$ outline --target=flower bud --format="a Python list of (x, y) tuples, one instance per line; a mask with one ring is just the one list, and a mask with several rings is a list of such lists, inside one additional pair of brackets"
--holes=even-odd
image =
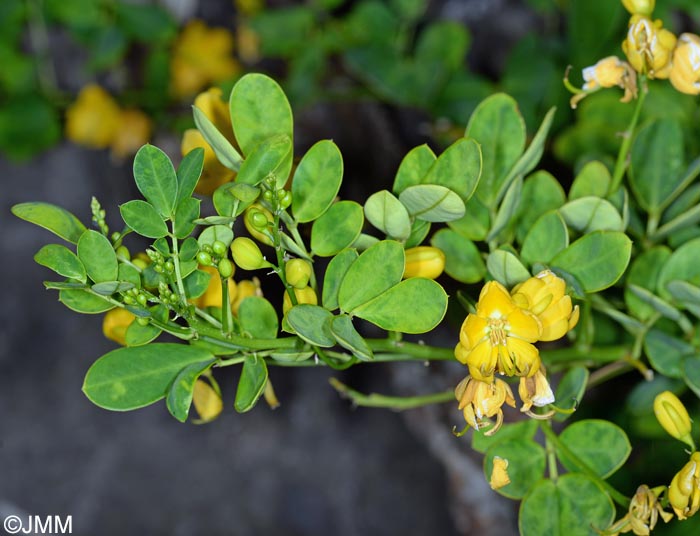
[(670, 73), (672, 52), (676, 44), (676, 37), (669, 31), (663, 28), (661, 20), (653, 21), (644, 15), (633, 15), (630, 20), (628, 32), (626, 40), (621, 44), (631, 66), (638, 72), (647, 74), (651, 78), (668, 78)]
[(248, 237), (237, 237), (230, 246), (234, 261), (239, 267), (245, 270), (256, 270), (265, 267), (271, 266), (265, 259), (256, 243)]
[(403, 276), (404, 279), (415, 277), (422, 277), (430, 279), (435, 279), (441, 275), (444, 270), (445, 264), (445, 256), (442, 250), (438, 248), (429, 246), (421, 246), (412, 248), (405, 249), (405, 270)]
[(545, 406), (554, 402), (555, 398), (550, 386), (546, 378), (546, 374), (543, 366), (540, 366), (536, 373), (531, 377), (521, 377), (519, 385), (519, 394), (523, 404), (521, 408), (521, 412), (529, 412), (532, 406), (541, 407)]
[(487, 436), (497, 432), (503, 421), (502, 407), (504, 403), (514, 407), (515, 401), (511, 389), (507, 383), (497, 378), (489, 382), (480, 381), (468, 375), (455, 387), (455, 396), (459, 403), (458, 408), (463, 411), (463, 415), (467, 424), (477, 430), (486, 426), (491, 422), (487, 419), (496, 416), (495, 426), (484, 434)]
[(499, 489), (511, 483), (507, 470), (509, 464), (507, 459), (504, 459), (498, 456), (494, 456), (493, 461), (493, 466), (489, 484), (492, 489), (495, 490)]
[[(301, 289), (294, 288), (293, 290), (298, 304), (308, 304), (317, 305), (318, 301), (316, 293), (312, 287), (307, 286)], [(289, 309), (291, 309), (293, 305), (290, 298), (289, 293), (285, 291), (283, 299), (283, 313), (286, 314)]]
[(116, 342), (122, 346), (126, 345), (125, 337), (127, 329), (136, 317), (132, 313), (125, 309), (121, 308), (115, 308), (106, 313), (103, 320), (103, 333), (105, 337)]
[(654, 412), (659, 422), (669, 435), (686, 443), (694, 449), (694, 445), (691, 435), (691, 420), (685, 407), (675, 394), (669, 391), (664, 391), (656, 396), (654, 400)]
[(215, 391), (210, 385), (201, 379), (197, 379), (194, 386), (193, 393), (193, 404), (198, 415), (202, 423), (210, 422), (219, 416), (223, 409), (223, 403), (220, 394)]
[(228, 258), (224, 258), (219, 261), (218, 266), (218, 271), (221, 277), (225, 279), (229, 278), (233, 275), (234, 271), (234, 267), (232, 262)]
[(691, 456), (690, 460), (673, 478), (668, 490), (668, 496), (669, 502), (680, 521), (695, 514), (700, 508), (700, 452), (694, 452)]
[(311, 264), (305, 260), (296, 258), (289, 261), (285, 264), (285, 274), (287, 282), (288, 283), (299, 290), (307, 286), (312, 272)]
[(647, 16), (651, 16), (652, 13), (655, 7), (655, 0), (622, 0), (622, 3), (629, 13), (633, 15), (637, 14)]
[(700, 94), (700, 36), (689, 33), (684, 33), (679, 37), (678, 42), (673, 55), (673, 61), (669, 77), (671, 82), (675, 89), (683, 93), (694, 95)]
[(246, 209), (244, 216), (244, 224), (249, 233), (258, 241), (266, 245), (274, 245), (268, 232), (264, 232), (269, 224), (269, 223), (274, 221), (273, 214), (261, 205), (255, 204)]

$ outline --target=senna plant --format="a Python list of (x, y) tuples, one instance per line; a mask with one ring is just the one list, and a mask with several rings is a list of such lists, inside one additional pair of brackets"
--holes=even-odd
[[(293, 114), (282, 88), (264, 74), (247, 74), (233, 87), (228, 101), (232, 131), (220, 131), (204, 110), (194, 107), (195, 124), (220, 164), (236, 176), (214, 190), (212, 213), (201, 213), (201, 199), (192, 196), (206, 162), (204, 149), (190, 150), (176, 168), (164, 151), (146, 144), (134, 158), (134, 179), (142, 197), (118, 207), (125, 226), (111, 233), (101, 204), (93, 199), (93, 229), (64, 209), (41, 201), (13, 206), (14, 215), (47, 229), (71, 245), (48, 244), (34, 258), (61, 277), (45, 283), (69, 309), (86, 314), (105, 314), (105, 332), (124, 346), (99, 357), (86, 374), (83, 390), (91, 402), (110, 410), (133, 410), (164, 399), (169, 413), (184, 423), (193, 403), (201, 421), (213, 420), (223, 409), (215, 369), (232, 365), (242, 368), (235, 396), (235, 411), (249, 412), (261, 397), (276, 404), (269, 368), (324, 366), (340, 369), (379, 362), (456, 360), (466, 365), (468, 375), (453, 389), (406, 398), (363, 394), (333, 379), (333, 387), (359, 405), (405, 409), (436, 403), (455, 403), (464, 416), (473, 449), (484, 454), (484, 474), (498, 494), (521, 501), (519, 528), (523, 535), (558, 534), (561, 527), (574, 534), (645, 534), (673, 518), (685, 522), (700, 509), (700, 464), (690, 415), (678, 397), (689, 391), (700, 397), (700, 342), (693, 318), (700, 317), (700, 183), (700, 157), (687, 158), (682, 130), (673, 118), (637, 123), (652, 78), (670, 77), (672, 85), (686, 94), (698, 86), (689, 55), (700, 50), (695, 37), (651, 39), (662, 27), (648, 19), (654, 2), (623, 2), (633, 16), (624, 50), (630, 63), (609, 57), (584, 71), (585, 87), (574, 90), (573, 104), (599, 89), (619, 86), (635, 111), (612, 168), (596, 160), (581, 166), (566, 192), (556, 177), (538, 167), (555, 110), (549, 111), (530, 140), (515, 100), (504, 94), (491, 95), (477, 106), (462, 136), (437, 155), (426, 144), (409, 151), (398, 168), (391, 189), (374, 193), (363, 203), (338, 199), (343, 173), (342, 153), (330, 139), (317, 142), (294, 164)], [(631, 393), (638, 411), (656, 415), (657, 428), (688, 447), (688, 460), (663, 482), (636, 482), (630, 490), (611, 478), (626, 463), (633, 449), (626, 430), (605, 418), (586, 418), (567, 424), (593, 387), (618, 382), (626, 372), (636, 379)], [(431, 332), (443, 321), (449, 304), (463, 313), (460, 334), (442, 348), (417, 342), (407, 336)], [(260, 279), (278, 279), (284, 298), (272, 300), (262, 295)], [(153, 240), (143, 253), (130, 254), (131, 234)], [(450, 298), (437, 280), (444, 273), (462, 287)], [(364, 337), (368, 324), (386, 332), (382, 338)], [(520, 412), (504, 413), (504, 405), (515, 407), (515, 389), (521, 401)], [(255, 273), (254, 278), (242, 280), (236, 270)], [(178, 342), (153, 342), (163, 335)]]

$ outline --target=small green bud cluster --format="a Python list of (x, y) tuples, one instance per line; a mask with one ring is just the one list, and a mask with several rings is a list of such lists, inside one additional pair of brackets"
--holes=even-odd
[(203, 266), (213, 266), (217, 268), (222, 278), (231, 278), (234, 272), (234, 265), (228, 257), (228, 246), (223, 242), (218, 240), (210, 244), (203, 244), (196, 257), (199, 264)]
[(128, 305), (139, 305), (142, 307), (146, 307), (150, 298), (149, 294), (144, 291), (140, 289), (133, 288), (128, 290), (123, 293), (123, 302)]
[(107, 236), (109, 233), (109, 229), (105, 221), (106, 213), (102, 208), (98, 200), (94, 197), (92, 197), (91, 204), (92, 217), (92, 221), (97, 225), (103, 235)]
[(278, 207), (282, 210), (286, 210), (292, 203), (292, 192), (281, 188), (274, 190), (274, 183), (267, 185), (271, 188), (265, 190), (262, 195), (264, 201), (275, 209)]
[(173, 306), (179, 304), (179, 299), (178, 295), (171, 290), (167, 284), (161, 281), (158, 286), (159, 296), (160, 301), (164, 304)]
[(172, 274), (174, 271), (174, 265), (173, 261), (164, 257), (160, 252), (156, 250), (148, 249), (146, 252), (152, 263), (154, 271), (159, 274)]

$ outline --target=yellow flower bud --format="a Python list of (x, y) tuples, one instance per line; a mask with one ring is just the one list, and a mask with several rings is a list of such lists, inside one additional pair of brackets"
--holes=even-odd
[(445, 267), (445, 254), (439, 248), (428, 246), (421, 246), (412, 248), (405, 249), (405, 270), (403, 275), (403, 279), (407, 279), (413, 277), (421, 277), (431, 279), (435, 279), (441, 275)]
[(140, 147), (147, 143), (150, 139), (152, 130), (152, 123), (150, 118), (143, 112), (137, 109), (128, 109), (120, 112), (118, 127), (111, 143), (111, 152), (114, 158), (121, 160), (136, 153)]
[[(210, 274), (209, 284), (205, 293), (194, 301), (195, 305), (200, 308), (213, 307), (222, 307), (222, 286), (218, 270), (212, 266), (201, 266), (198, 268)], [(229, 299), (231, 303), (236, 299), (237, 293), (237, 286), (234, 280), (230, 278), (228, 279), (229, 291)]]
[(217, 418), (223, 410), (223, 403), (220, 395), (206, 382), (198, 378), (194, 385), (193, 394), (193, 404), (201, 422), (204, 423), (209, 422)]
[[(307, 287), (300, 289), (294, 288), (293, 290), (298, 304), (307, 304), (318, 305), (318, 300), (317, 295), (312, 287), (307, 286)], [(293, 305), (290, 298), (289, 293), (285, 291), (283, 298), (283, 313), (286, 314), (288, 310), (292, 308)]]
[(654, 412), (659, 422), (669, 435), (686, 443), (694, 450), (694, 444), (691, 435), (691, 420), (685, 407), (675, 394), (669, 391), (664, 391), (656, 396), (654, 400)]
[(136, 318), (134, 314), (123, 308), (115, 308), (106, 313), (103, 320), (103, 333), (105, 337), (116, 342), (122, 346), (126, 346), (125, 338), (126, 330), (134, 320)]
[(119, 127), (120, 119), (120, 107), (108, 92), (96, 84), (88, 84), (80, 92), (76, 100), (66, 111), (66, 137), (74, 143), (88, 147), (99, 149), (108, 147), (113, 141)]
[(694, 452), (691, 456), (690, 461), (686, 463), (682, 469), (674, 476), (668, 490), (668, 498), (671, 505), (679, 520), (683, 520), (695, 514), (700, 508), (700, 452)]
[(636, 71), (647, 74), (651, 78), (668, 78), (671, 70), (671, 56), (676, 43), (676, 37), (669, 31), (663, 28), (660, 20), (654, 21), (643, 15), (633, 15), (630, 20), (628, 32), (626, 40), (622, 43), (622, 47), (627, 57), (629, 62)]
[(459, 403), (458, 409), (462, 410), (466, 423), (477, 430), (489, 424), (488, 419), (495, 416), (497, 420), (493, 428), (484, 434), (491, 435), (497, 432), (503, 421), (502, 405), (505, 403), (515, 408), (515, 401), (511, 390), (507, 383), (499, 379), (489, 382), (480, 381), (468, 375), (458, 385), (455, 390), (455, 395)]
[(672, 65), (669, 78), (675, 89), (683, 93), (694, 95), (700, 94), (700, 36), (689, 33), (684, 33), (679, 37), (677, 45), (674, 51)]
[(243, 280), (238, 283), (236, 297), (232, 304), (232, 308), (233, 314), (237, 316), (242, 302), (245, 298), (252, 296), (258, 296), (262, 297), (263, 295), (260, 285), (260, 281), (257, 277), (253, 277), (252, 280)]
[(271, 267), (270, 263), (266, 261), (256, 243), (248, 237), (238, 237), (231, 243), (231, 250), (234, 262), (241, 268), (245, 270), (256, 270), (265, 267)]
[(287, 282), (294, 287), (300, 289), (307, 286), (312, 272), (312, 267), (310, 263), (303, 259), (294, 258), (288, 261), (285, 265), (285, 274)]
[(493, 466), (489, 484), (492, 489), (495, 490), (499, 489), (511, 483), (507, 470), (509, 464), (507, 459), (504, 459), (498, 456), (494, 456), (493, 461)]
[(555, 398), (550, 386), (546, 378), (546, 374), (542, 365), (532, 377), (521, 377), (519, 385), (519, 394), (523, 404), (521, 408), (521, 412), (529, 412), (532, 406), (541, 407), (545, 406), (554, 402)]
[(655, 0), (622, 0), (622, 3), (629, 13), (633, 15), (637, 14), (647, 16), (651, 16), (652, 13), (655, 7)]
[(545, 270), (513, 288), (512, 293), (513, 301), (520, 307), (536, 315), (541, 324), (542, 330), (538, 340), (545, 341), (552, 341), (561, 338), (577, 324), (579, 317), (579, 311), (578, 306), (572, 306), (571, 297), (565, 294), (566, 288), (566, 282), (549, 270)]
[(257, 225), (259, 220), (264, 223), (263, 218), (270, 223), (274, 221), (274, 218), (271, 212), (261, 205), (256, 203), (247, 208), (244, 214), (244, 223), (246, 228), (251, 235), (252, 236), (261, 243), (269, 246), (273, 245), (271, 237), (262, 230), (266, 228), (266, 225)]

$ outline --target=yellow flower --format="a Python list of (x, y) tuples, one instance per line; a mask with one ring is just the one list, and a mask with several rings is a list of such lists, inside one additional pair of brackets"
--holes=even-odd
[(116, 342), (122, 346), (126, 346), (125, 338), (126, 330), (135, 319), (135, 315), (123, 308), (115, 308), (106, 313), (103, 320), (103, 333), (105, 337)]
[(240, 70), (240, 66), (232, 56), (234, 37), (230, 31), (222, 28), (209, 28), (202, 20), (193, 20), (186, 25), (176, 41), (171, 58), (171, 86), (174, 94), (178, 97), (183, 98), (193, 95), (207, 85), (234, 77)]
[(100, 149), (108, 147), (113, 141), (120, 124), (120, 112), (119, 105), (103, 88), (95, 84), (89, 84), (82, 88), (75, 102), (66, 110), (66, 137), (77, 144), (92, 148)]
[(678, 42), (673, 54), (673, 60), (669, 78), (675, 89), (683, 93), (694, 95), (700, 94), (700, 36), (689, 33), (684, 33), (679, 37)]
[(528, 310), (538, 317), (542, 327), (542, 331), (539, 337), (540, 341), (552, 341), (561, 338), (577, 324), (579, 317), (579, 306), (572, 307), (571, 297), (565, 294), (566, 288), (566, 282), (549, 270), (545, 270), (513, 288), (512, 293), (513, 301), (520, 307)]
[(691, 434), (691, 420), (685, 407), (675, 394), (669, 391), (664, 391), (655, 397), (653, 406), (656, 417), (659, 422), (669, 435), (686, 443), (694, 450), (695, 446)]
[(193, 393), (193, 404), (198, 415), (201, 423), (209, 422), (217, 418), (221, 413), (223, 409), (223, 403), (220, 394), (215, 391), (208, 383), (200, 379), (197, 379), (194, 386)]
[(120, 112), (118, 126), (111, 144), (111, 152), (114, 157), (118, 159), (123, 159), (136, 153), (140, 147), (147, 143), (150, 139), (152, 130), (152, 123), (150, 118), (144, 113), (137, 109), (127, 109)]
[(650, 16), (653, 11), (655, 7), (655, 0), (622, 0), (622, 3), (627, 10), (633, 15), (637, 14), (641, 15)]
[(493, 461), (493, 466), (489, 484), (492, 489), (495, 490), (499, 489), (511, 483), (507, 470), (509, 464), (507, 459), (504, 459), (498, 456), (494, 456)]
[(541, 365), (538, 351), (532, 344), (540, 338), (542, 328), (539, 320), (534, 314), (517, 306), (505, 288), (499, 282), (491, 281), (486, 284), (481, 291), (475, 314), (469, 314), (462, 325), (460, 332), (460, 341), (455, 350), (455, 356), (462, 363), (468, 365), (470, 373), (475, 379), (488, 382), (493, 381), (495, 371), (505, 375), (533, 376)]
[(403, 279), (415, 277), (421, 277), (431, 279), (435, 279), (441, 275), (445, 267), (445, 254), (439, 248), (430, 246), (421, 246), (410, 248), (405, 250), (405, 270), (403, 275)]
[(598, 61), (595, 65), (584, 68), (582, 72), (584, 83), (582, 90), (571, 90), (576, 92), (570, 101), (571, 108), (575, 108), (580, 101), (588, 95), (603, 88), (611, 88), (616, 86), (622, 88), (624, 92), (621, 102), (628, 102), (637, 97), (637, 92), (636, 73), (630, 64), (621, 60), (615, 56), (609, 56)]
[(616, 536), (620, 533), (632, 532), (636, 535), (641, 536), (648, 536), (655, 527), (660, 515), (666, 524), (674, 516), (669, 512), (665, 512), (658, 500), (658, 495), (665, 488), (661, 487), (651, 490), (645, 485), (640, 485), (630, 502), (628, 513), (610, 527), (603, 533), (612, 536)]
[[(312, 287), (308, 286), (301, 289), (294, 288), (293, 290), (298, 304), (308, 304), (317, 305), (318, 301), (316, 293)], [(286, 314), (288, 310), (292, 308), (293, 305), (289, 294), (286, 290), (283, 296), (283, 313)]]
[(663, 28), (660, 20), (653, 21), (647, 17), (640, 15), (633, 15), (630, 19), (628, 32), (626, 40), (622, 43), (622, 47), (627, 57), (629, 62), (636, 71), (647, 74), (651, 78), (668, 78), (671, 70), (671, 55), (676, 43), (676, 37), (669, 31)]
[(546, 374), (542, 365), (532, 377), (524, 377), (520, 378), (519, 389), (519, 394), (523, 404), (521, 408), (521, 412), (529, 412), (532, 406), (541, 407), (545, 406), (554, 402), (555, 398), (550, 386), (546, 378)]
[[(196, 187), (195, 192), (205, 195), (211, 195), (219, 186), (234, 179), (236, 173), (222, 165), (218, 160), (215, 153), (197, 129), (188, 129), (183, 134), (181, 145), (181, 152), (183, 156), (192, 150), (200, 147), (204, 149), (204, 162), (202, 174)], [(218, 88), (211, 88), (195, 97), (194, 106), (200, 109), (224, 136), (235, 146), (235, 140), (233, 134), (229, 110), (226, 102), (222, 100), (223, 92)]]
[(467, 376), (458, 385), (455, 390), (455, 395), (459, 403), (458, 409), (462, 410), (466, 423), (477, 430), (491, 423), (488, 419), (495, 416), (497, 420), (493, 428), (484, 434), (491, 435), (497, 432), (503, 421), (502, 405), (505, 403), (515, 408), (515, 402), (512, 391), (507, 383), (497, 378), (492, 382), (486, 382)]
[[(214, 267), (210, 266), (200, 266), (199, 269), (205, 271), (211, 275), (206, 292), (194, 301), (195, 305), (200, 308), (213, 307), (221, 307), (222, 303), (222, 290), (221, 281), (218, 270)], [(237, 286), (233, 278), (228, 278), (229, 292), (229, 299), (231, 303), (236, 299), (237, 291)]]
[(232, 304), (232, 310), (234, 315), (238, 316), (239, 309), (242, 301), (246, 298), (252, 296), (258, 296), (262, 297), (263, 295), (260, 285), (260, 281), (257, 277), (253, 277), (252, 280), (241, 280), (237, 285), (237, 290), (236, 297)]
[(694, 452), (691, 456), (690, 460), (673, 478), (668, 490), (668, 498), (671, 505), (679, 520), (683, 520), (695, 514), (700, 507), (700, 452)]

